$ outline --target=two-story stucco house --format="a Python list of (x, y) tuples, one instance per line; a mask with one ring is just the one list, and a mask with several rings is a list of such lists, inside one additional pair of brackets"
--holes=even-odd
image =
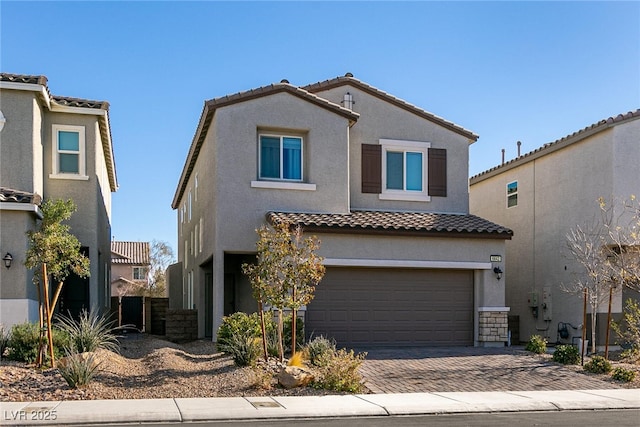
[(331, 336), (341, 345), (360, 346), (458, 345), (503, 346), (507, 339), (503, 268), (505, 242), (513, 235), (509, 229), (469, 214), (468, 185), (468, 146), (479, 138), (476, 134), (348, 75), (302, 87), (284, 81), (248, 91), (206, 101), (171, 206), (178, 211), (179, 261), (182, 271), (183, 307), (198, 309), (200, 336), (214, 336), (222, 317), (237, 311), (254, 312), (257, 308), (248, 280), (241, 274), (241, 263), (255, 259), (256, 227), (281, 221), (302, 225), (305, 232), (319, 237), (327, 272), (305, 314), (307, 334)]
[(120, 296), (131, 295), (133, 291), (148, 284), (150, 267), (150, 244), (148, 242), (111, 241), (111, 296)]
[(66, 280), (58, 305), (59, 310), (77, 315), (83, 308), (97, 307), (104, 310), (108, 307), (110, 294), (111, 234), (110, 225), (111, 195), (118, 187), (112, 146), (108, 103), (51, 95), (46, 77), (0, 73), (0, 116), (4, 118), (0, 133), (0, 258), (10, 254), (12, 258), (12, 266), (0, 268), (0, 323), (6, 326), (38, 319), (38, 298), (36, 287), (32, 282), (33, 272), (26, 269), (24, 265), (27, 242), (26, 232), (35, 228), (41, 216), (39, 208), (42, 199), (73, 199), (78, 208), (68, 223), (72, 233), (81, 241), (82, 251), (90, 258), (90, 278), (82, 279), (72, 275)]
[[(504, 224), (514, 231), (514, 238), (506, 244), (506, 274), (508, 278), (506, 301), (513, 315), (519, 317), (520, 340), (527, 341), (532, 334), (544, 335), (552, 342), (571, 342), (582, 334), (583, 306), (581, 297), (564, 291), (584, 273), (583, 268), (568, 254), (567, 235), (572, 228), (589, 226), (598, 216), (598, 198), (610, 199), (615, 198), (627, 199), (640, 191), (640, 110), (608, 118), (475, 176), (470, 179), (470, 212)], [(598, 335), (596, 341), (604, 345), (608, 304), (603, 305), (598, 315)], [(637, 292), (626, 291), (614, 295), (612, 310), (619, 315), (623, 300), (629, 297), (639, 298)], [(612, 343), (615, 337), (611, 334)]]

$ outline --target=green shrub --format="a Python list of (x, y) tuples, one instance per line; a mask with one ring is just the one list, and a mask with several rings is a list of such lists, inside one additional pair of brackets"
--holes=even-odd
[(92, 380), (97, 371), (99, 364), (94, 355), (90, 353), (78, 353), (72, 350), (71, 350), (65, 357), (58, 362), (58, 370), (67, 383), (72, 388), (76, 388), (88, 385)]
[(85, 309), (82, 311), (78, 320), (62, 315), (58, 317), (59, 322), (57, 326), (69, 335), (71, 350), (79, 353), (88, 352), (92, 352), (100, 348), (115, 352), (119, 352), (119, 344), (116, 336), (113, 332), (118, 328), (112, 328), (113, 321), (104, 316), (100, 316), (98, 312), (92, 308), (88, 313)]
[(363, 391), (362, 377), (359, 372), (360, 367), (364, 361), (367, 353), (354, 354), (353, 350), (340, 349), (333, 354), (326, 366), (320, 367), (317, 372), (319, 374), (312, 384), (314, 388), (343, 392), (359, 393)]
[(224, 340), (222, 344), (218, 343), (218, 349), (223, 352), (229, 354), (233, 358), (234, 362), (237, 366), (254, 366), (257, 359), (263, 352), (261, 346), (261, 339), (249, 331), (244, 333), (235, 333), (229, 338)]
[(581, 358), (577, 347), (570, 345), (559, 345), (556, 349), (553, 354), (553, 361), (567, 365), (574, 365), (580, 363)]
[(545, 354), (547, 347), (547, 343), (546, 339), (539, 335), (533, 335), (525, 346), (525, 350), (538, 354)]
[(335, 341), (321, 335), (314, 338), (305, 346), (305, 352), (308, 359), (312, 365), (320, 367), (327, 366), (335, 354), (336, 352), (336, 345)]
[(261, 337), (261, 328), (259, 314), (257, 313), (252, 313), (251, 315), (241, 312), (236, 312), (231, 315), (223, 317), (222, 322), (217, 332), (217, 346), (219, 351), (226, 352), (222, 348), (230, 344), (232, 345), (237, 344), (237, 337)]
[(627, 353), (622, 355), (635, 360), (637, 360), (640, 353), (640, 303), (630, 298), (625, 301), (625, 303), (623, 319), (619, 322), (612, 322), (612, 328), (619, 338), (616, 343), (629, 347), (624, 351)]
[(612, 369), (611, 363), (608, 360), (601, 356), (595, 355), (597, 356), (593, 356), (589, 362), (585, 363), (583, 369), (588, 372), (599, 374), (609, 373)]
[[(262, 339), (262, 332), (259, 313), (248, 314), (241, 312), (237, 312), (231, 315), (223, 317), (223, 321), (218, 330), (217, 337), (217, 346), (218, 350), (226, 353), (225, 348), (227, 349), (236, 347), (248, 337), (252, 337)], [(272, 312), (266, 311), (264, 315), (267, 346), (267, 350), (270, 356), (278, 356), (277, 320), (274, 317)], [(283, 343), (284, 351), (287, 352), (291, 350), (292, 315), (288, 315), (283, 317)], [(301, 348), (304, 344), (304, 323), (299, 317), (296, 323), (296, 336), (297, 348)], [(259, 343), (260, 353), (263, 353), (261, 349), (261, 343)]]
[(7, 350), (9, 340), (10, 338), (10, 331), (6, 330), (4, 326), (0, 324), (0, 359), (5, 356), (4, 355), (6, 348)]
[[(11, 336), (8, 343), (8, 358), (14, 360), (30, 363), (35, 362), (37, 358), (39, 345), (39, 326), (35, 323), (25, 323), (14, 325), (11, 330)], [(67, 333), (53, 326), (52, 331), (54, 350), (54, 357), (59, 358), (63, 355), (63, 349), (69, 347), (69, 337)], [(50, 351), (46, 350), (45, 355), (48, 361)], [(44, 345), (47, 346), (47, 337), (45, 333), (44, 338)]]
[(618, 381), (625, 382), (630, 382), (634, 380), (636, 375), (635, 371), (619, 367), (614, 369), (612, 374), (612, 378)]

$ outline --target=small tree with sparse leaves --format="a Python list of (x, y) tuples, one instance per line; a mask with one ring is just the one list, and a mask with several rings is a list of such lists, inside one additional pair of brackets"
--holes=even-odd
[[(35, 269), (34, 282), (38, 288), (38, 293), (40, 308), (40, 327), (42, 332), (45, 322), (52, 368), (55, 366), (52, 331), (51, 326), (52, 317), (65, 281), (72, 272), (80, 277), (88, 277), (90, 273), (90, 263), (88, 258), (81, 253), (79, 240), (70, 231), (70, 226), (62, 223), (68, 220), (76, 210), (76, 206), (72, 199), (66, 200), (44, 201), (41, 206), (42, 218), (36, 230), (27, 231), (29, 246), (26, 255), (25, 266), (30, 269)], [(50, 297), (49, 288), (50, 278), (57, 285), (52, 297)], [(41, 351), (39, 351), (38, 366), (42, 363)]]
[(301, 228), (292, 229), (288, 223), (277, 223), (272, 229), (264, 226), (257, 230), (259, 238), (257, 244), (257, 264), (243, 264), (242, 268), (244, 273), (250, 278), (254, 296), (258, 302), (262, 325), (263, 345), (266, 358), (267, 350), (263, 312), (265, 303), (276, 309), (278, 314), (277, 330), (278, 334), (278, 347), (280, 359), (284, 359), (283, 338), (283, 310), (288, 309), (292, 310), (293, 317), (292, 332), (292, 351), (295, 352), (296, 311), (303, 305), (307, 305), (313, 299), (315, 288), (324, 275), (325, 269), (322, 263), (323, 259), (315, 253), (319, 247), (319, 240), (315, 237), (303, 238)]

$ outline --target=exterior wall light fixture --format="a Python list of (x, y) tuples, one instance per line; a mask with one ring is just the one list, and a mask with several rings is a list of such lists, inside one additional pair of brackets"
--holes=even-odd
[(8, 269), (10, 268), (13, 260), (13, 257), (8, 251), (2, 259), (4, 262), (5, 267)]
[(497, 267), (494, 267), (493, 271), (496, 275), (497, 279), (500, 280), (502, 276), (503, 271), (499, 268), (501, 267), (495, 266)]

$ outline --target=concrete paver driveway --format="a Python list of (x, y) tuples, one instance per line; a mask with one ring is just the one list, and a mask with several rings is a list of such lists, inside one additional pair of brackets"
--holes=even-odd
[(372, 393), (458, 392), (515, 391), (550, 390), (603, 389), (622, 388), (615, 384), (587, 375), (525, 351), (520, 347), (501, 348), (497, 349), (485, 348), (462, 347), (455, 348), (364, 349), (368, 354), (361, 370), (366, 385)]

